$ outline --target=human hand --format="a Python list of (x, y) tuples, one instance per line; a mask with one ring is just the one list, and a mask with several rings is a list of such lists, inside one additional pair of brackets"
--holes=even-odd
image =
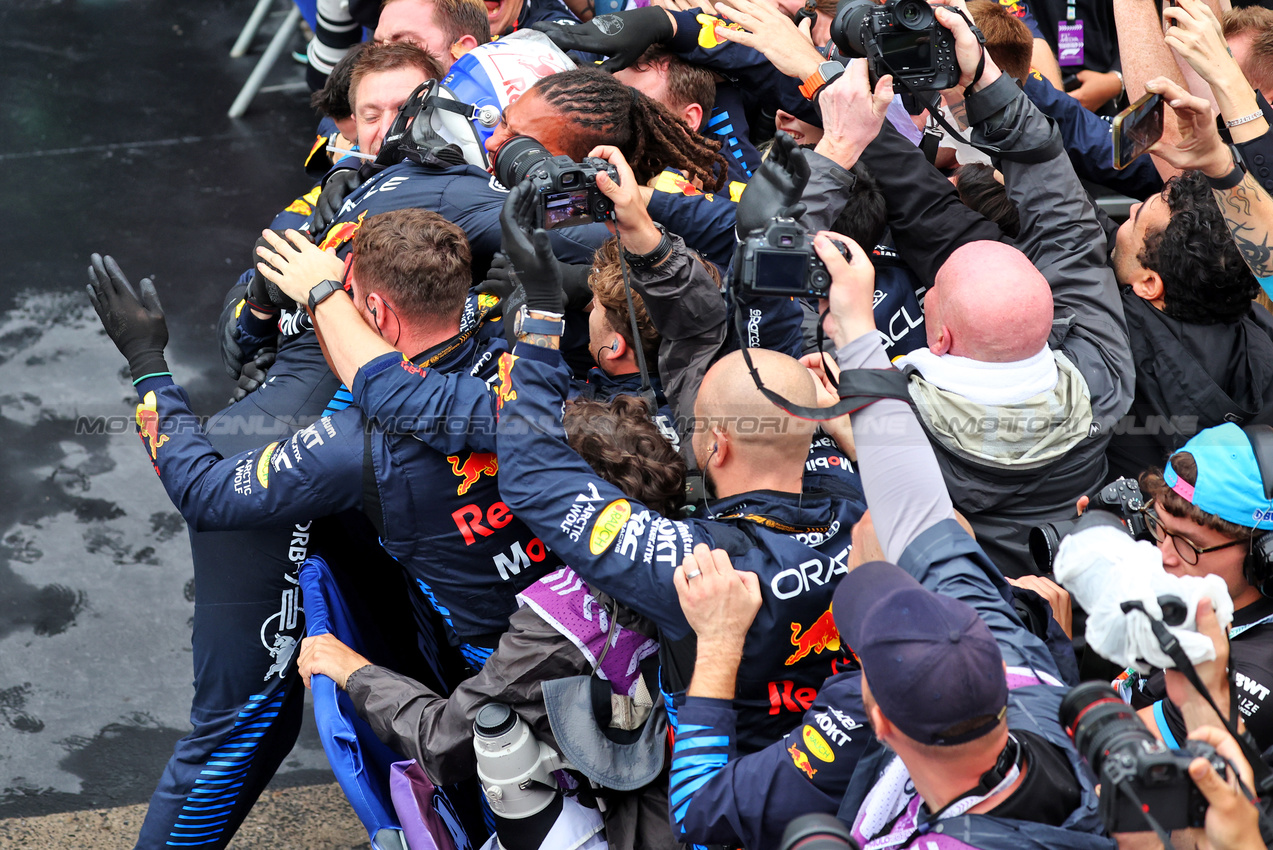
[[(259, 318), (267, 318), (277, 316), (281, 309), (295, 310), (297, 306), (296, 302), (284, 294), (277, 285), (270, 282), (258, 271), (254, 270), (244, 294), (245, 303)], [(257, 250), (263, 247), (269, 249), (269, 244), (264, 237), (258, 237), (253, 249), (254, 262), (258, 260)]]
[(520, 183), (510, 191), (501, 211), (502, 250), (508, 257), (525, 292), (525, 304), (528, 310), (559, 314), (563, 313), (565, 301), (560, 270), (546, 230), (535, 226), (538, 199), (537, 193), (528, 180)]
[(892, 75), (884, 75), (877, 82), (873, 92), (870, 87), (867, 59), (852, 59), (846, 71), (823, 89), (818, 99), (823, 119), (824, 135), (815, 147), (815, 152), (827, 157), (846, 169), (852, 168), (863, 151), (878, 134), (894, 96)]
[(312, 675), (319, 674), (328, 676), (344, 691), (350, 675), (357, 670), (370, 664), (368, 660), (350, 648), (331, 634), (322, 634), (315, 636), (307, 637), (302, 640), (298, 661), (298, 670), (307, 688), (311, 686)]
[[(1197, 758), (1191, 762), (1188, 769), (1190, 777), (1209, 803), (1204, 823), (1204, 834), (1210, 850), (1260, 850), (1265, 846), (1260, 837), (1258, 810), (1239, 789), (1231, 770), (1226, 770), (1227, 777), (1221, 777), (1206, 758)], [(1247, 789), (1253, 788), (1253, 772), (1234, 738), (1224, 730), (1208, 726), (1190, 732), (1189, 739), (1209, 743), (1237, 769), (1238, 775)]]
[(586, 24), (565, 24), (553, 21), (533, 23), (532, 28), (544, 32), (563, 52), (572, 50), (609, 56), (600, 66), (602, 70), (613, 73), (633, 65), (650, 45), (669, 41), (676, 33), (669, 12), (655, 5), (596, 16)]
[[(955, 38), (955, 51), (960, 70), (960, 78), (957, 84), (961, 89), (972, 85), (972, 91), (980, 91), (998, 79), (1001, 72), (990, 53), (986, 51), (970, 27), (971, 16), (963, 0), (929, 0), (938, 23), (947, 28)], [(976, 76), (977, 67), (985, 60), (980, 77)]]
[(758, 0), (720, 0), (716, 4), (716, 13), (742, 28), (721, 25), (716, 27), (715, 33), (718, 39), (745, 45), (759, 51), (783, 74), (801, 81), (813, 74), (825, 59), (812, 42), (808, 24), (799, 27), (776, 5)]
[(736, 209), (736, 233), (741, 241), (751, 233), (761, 229), (775, 216), (796, 218), (804, 213), (804, 205), (799, 202), (810, 176), (810, 164), (806, 154), (789, 135), (780, 132), (776, 136), (769, 154), (743, 191)]
[(596, 181), (597, 188), (614, 204), (614, 221), (607, 223), (607, 227), (619, 236), (624, 248), (633, 254), (645, 254), (654, 250), (660, 243), (662, 236), (649, 214), (638, 183), (628, 163), (617, 147), (602, 145), (591, 149), (589, 156), (604, 159), (614, 166), (619, 176), (619, 182), (615, 183), (607, 173), (599, 172)]
[(325, 251), (317, 247), (298, 231), (289, 229), (281, 235), (271, 230), (261, 232), (266, 245), (258, 244), (256, 252), (262, 261), (257, 263), (257, 272), (276, 285), (282, 293), (298, 304), (307, 304), (310, 289), (325, 280), (340, 280), (344, 273), (344, 262), (336, 256), (334, 251)]
[(1198, 0), (1181, 0), (1174, 4), (1164, 4), (1163, 18), (1168, 25), (1164, 34), (1164, 42), (1173, 49), (1212, 87), (1236, 82), (1247, 85), (1240, 67), (1230, 52), (1223, 33), (1223, 27), (1207, 4)]
[(136, 293), (113, 257), (93, 253), (90, 258), (88, 296), (107, 334), (128, 363), (134, 382), (146, 376), (170, 371), (162, 353), (168, 340), (168, 332), (163, 311), (151, 278), (142, 278)]
[[(1216, 704), (1227, 718), (1230, 711), (1230, 694), (1228, 664), (1230, 652), (1228, 636), (1216, 617), (1210, 600), (1204, 597), (1198, 602), (1195, 617), (1196, 631), (1212, 640), (1217, 656), (1211, 661), (1194, 663), (1194, 667), (1199, 679), (1209, 692)], [(1171, 668), (1164, 671), (1167, 696), (1180, 710), (1187, 729), (1191, 731), (1208, 725), (1223, 729), (1223, 724), (1210, 706), (1180, 671)]]
[[(862, 248), (853, 239), (827, 231), (821, 231), (815, 238), (813, 247), (827, 268), (832, 280), (828, 298), (819, 300), (818, 311), (825, 314), (824, 329), (838, 349), (859, 337), (876, 332), (873, 309), (875, 275), (873, 266)], [(834, 240), (848, 246), (849, 254), (847, 260), (833, 244)]]
[(1018, 579), (1005, 577), (1009, 584), (1033, 591), (1047, 601), (1051, 608), (1053, 617), (1068, 637), (1072, 638), (1072, 608), (1070, 594), (1057, 583), (1043, 576), (1024, 575)]
[(1209, 101), (1193, 95), (1176, 83), (1165, 77), (1158, 77), (1145, 83), (1147, 90), (1161, 95), (1173, 111), (1180, 138), (1176, 145), (1160, 140), (1149, 149), (1150, 153), (1183, 170), (1199, 169), (1209, 177), (1223, 177), (1231, 171), (1234, 165), (1233, 155), (1220, 137), (1215, 123), (1214, 112)]
[(695, 9), (699, 9), (708, 14), (714, 14), (714, 8), (709, 0), (666, 0), (651, 0), (650, 5), (660, 7), (670, 12), (681, 11), (689, 11)]
[(304, 230), (313, 237), (323, 234), (338, 215), (345, 199), (365, 182), (359, 169), (350, 168), (333, 172), (325, 180), (319, 196), (313, 207), (311, 214), (304, 226)]
[(243, 366), (235, 388), (230, 399), (230, 403), (236, 403), (262, 386), (268, 377), (268, 370), (275, 362), (277, 355), (277, 349), (267, 348), (259, 351), (254, 358)]
[[(820, 352), (803, 355), (798, 361), (809, 370), (814, 379), (818, 407), (831, 407), (840, 401), (838, 387), (832, 383), (832, 378), (838, 380), (840, 369), (832, 358)], [(842, 452), (855, 463), (857, 459), (850, 414), (844, 415), (820, 422), (822, 428), (837, 444)]]
[(727, 553), (700, 543), (675, 571), (673, 580), (686, 620), (696, 633), (700, 652), (707, 645), (724, 654), (735, 652), (740, 656), (747, 633), (763, 601), (756, 573), (735, 570)]
[(1119, 95), (1123, 89), (1123, 82), (1115, 72), (1100, 72), (1084, 69), (1077, 72), (1077, 78), (1081, 84), (1067, 94), (1077, 100), (1087, 109), (1094, 112)]

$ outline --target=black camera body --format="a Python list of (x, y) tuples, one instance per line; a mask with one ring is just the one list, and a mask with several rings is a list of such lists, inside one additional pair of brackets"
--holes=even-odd
[(841, 0), (831, 27), (831, 37), (845, 58), (867, 58), (873, 80), (888, 74), (920, 91), (936, 91), (955, 87), (960, 76), (953, 34), (936, 20), (931, 7), (923, 0), (887, 0), (881, 5), (869, 0)]
[(540, 198), (536, 225), (548, 230), (614, 219), (613, 203), (596, 186), (596, 176), (603, 172), (618, 184), (618, 171), (606, 160), (586, 156), (579, 164), (564, 155), (553, 156), (538, 142), (529, 136), (516, 136), (499, 148), (494, 157), (494, 169), (497, 179), (510, 190), (529, 177)]
[[(738, 270), (737, 287), (739, 295), (768, 295), (822, 298), (828, 297), (831, 281), (830, 274), (813, 247), (814, 235), (792, 218), (775, 217), (762, 230), (751, 233), (739, 247), (735, 266)], [(847, 247), (840, 241), (832, 241), (844, 256), (849, 256)]]
[[(1134, 540), (1153, 542), (1153, 537), (1148, 528), (1144, 514), (1145, 503), (1138, 482), (1123, 476), (1090, 496), (1087, 510), (1103, 510), (1117, 516)], [(1062, 538), (1069, 534), (1077, 523), (1077, 519), (1065, 522), (1044, 524), (1030, 530), (1028, 539), (1029, 551), (1041, 572), (1050, 573)]]
[(1211, 746), (1203, 742), (1188, 741), (1182, 749), (1170, 749), (1154, 737), (1129, 706), (1122, 702), (1109, 686), (1101, 682), (1087, 682), (1072, 689), (1062, 701), (1059, 711), (1060, 721), (1074, 741), (1077, 750), (1098, 776), (1101, 786), (1098, 813), (1109, 833), (1147, 830), (1146, 811), (1167, 831), (1204, 826), (1208, 803), (1188, 774), (1188, 765), (1197, 757), (1207, 758), (1220, 775), (1224, 775), (1226, 765)]

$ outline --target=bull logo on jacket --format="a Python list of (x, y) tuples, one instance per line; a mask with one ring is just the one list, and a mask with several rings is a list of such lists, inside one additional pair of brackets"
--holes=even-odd
[(141, 403), (137, 405), (135, 418), (141, 440), (148, 450), (153, 460), (157, 460), (157, 452), (162, 445), (169, 441), (169, 436), (165, 434), (160, 434), (156, 395), (151, 391), (146, 393)]
[(457, 495), (465, 495), (483, 474), (494, 477), (498, 470), (498, 461), (495, 453), (486, 453), (472, 452), (461, 463), (459, 455), (451, 456), (447, 458), (453, 473), (463, 480), (457, 487)]
[(496, 400), (497, 411), (502, 409), (504, 404), (517, 398), (516, 391), (512, 388), (511, 377), (511, 371), (518, 356), (507, 353), (502, 353), (499, 360), (497, 376), (498, 386)]
[(319, 248), (325, 251), (329, 249), (337, 249), (353, 238), (367, 215), (367, 210), (364, 210), (354, 222), (342, 222), (332, 225), (319, 245)]
[(791, 623), (792, 632), (790, 642), (797, 649), (785, 660), (785, 665), (793, 665), (812, 653), (820, 653), (827, 650), (838, 652), (841, 646), (840, 636), (832, 615), (831, 609), (829, 608), (802, 633), (801, 623)]

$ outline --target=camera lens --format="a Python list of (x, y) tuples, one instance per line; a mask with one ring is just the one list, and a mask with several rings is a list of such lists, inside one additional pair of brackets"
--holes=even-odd
[(1041, 572), (1048, 573), (1052, 572), (1054, 562), (1061, 540), (1072, 531), (1077, 522), (1072, 521), (1053, 524), (1049, 523), (1031, 529), (1028, 536), (1028, 547), (1032, 558)]
[(786, 827), (778, 846), (782, 850), (847, 850), (858, 846), (847, 826), (832, 815), (825, 813), (811, 813), (793, 819)]
[(1059, 719), (1071, 736), (1079, 753), (1091, 766), (1099, 776), (1104, 758), (1111, 753), (1130, 747), (1140, 747), (1142, 742), (1153, 744), (1156, 740), (1130, 707), (1124, 703), (1107, 684), (1098, 681), (1084, 683), (1072, 689), (1062, 700), (1059, 711)]
[(517, 136), (510, 139), (499, 148), (494, 157), (494, 170), (497, 178), (502, 185), (511, 189), (519, 183), (540, 163), (550, 158), (551, 154), (536, 140), (528, 136)]
[(840, 0), (831, 27), (831, 37), (839, 51), (847, 58), (862, 58), (867, 56), (867, 49), (862, 37), (863, 24), (878, 6), (871, 0)]
[(930, 6), (923, 0), (898, 0), (894, 9), (894, 13), (899, 23), (904, 27), (911, 30), (924, 30), (934, 23), (935, 17)]

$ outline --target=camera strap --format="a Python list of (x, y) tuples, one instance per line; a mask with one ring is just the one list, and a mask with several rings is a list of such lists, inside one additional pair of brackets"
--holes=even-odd
[[(811, 421), (825, 421), (855, 412), (879, 400), (895, 399), (911, 403), (906, 375), (896, 370), (874, 369), (855, 369), (842, 372), (837, 381), (831, 370), (827, 370), (828, 377), (839, 392), (840, 402), (825, 408), (798, 405), (765, 386), (751, 358), (741, 304), (735, 301), (734, 316), (737, 334), (744, 361), (756, 387), (767, 400), (794, 417)], [(819, 318), (817, 336), (818, 349), (825, 362), (826, 355), (822, 350), (823, 338), (822, 319), (825, 315)]]
[(1230, 709), (1227, 717), (1220, 711), (1209, 690), (1201, 680), (1193, 664), (1177, 638), (1160, 619), (1153, 616), (1137, 601), (1123, 602), (1124, 611), (1138, 610), (1149, 619), (1153, 633), (1161, 648), (1172, 660), (1177, 668), (1217, 714), (1227, 731), (1232, 735), (1252, 769), (1255, 785), (1261, 796), (1269, 795), (1273, 790), (1273, 771), (1263, 759), (1260, 752), (1247, 734), (1240, 733), (1237, 727), (1238, 711), (1231, 678), (1226, 677), (1230, 690)]
[(655, 416), (659, 407), (650, 376), (644, 350), (644, 346), (635, 311), (629, 268), (624, 253), (621, 237), (616, 229), (616, 239), (622, 276), (622, 280), (629, 313), (634, 352), (641, 379), (641, 396), (648, 406), (651, 417)]

